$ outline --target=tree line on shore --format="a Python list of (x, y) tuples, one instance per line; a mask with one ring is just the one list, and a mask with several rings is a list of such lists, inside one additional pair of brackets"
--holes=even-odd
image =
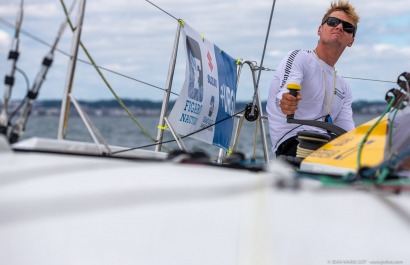
[[(387, 107), (387, 103), (384, 101), (373, 101), (359, 100), (353, 102), (352, 107), (353, 111), (362, 113), (372, 111), (381, 110), (381, 112)], [(161, 101), (142, 100), (136, 99), (124, 99), (123, 102), (127, 107), (137, 107), (143, 109), (161, 109), (162, 105)], [(120, 104), (115, 100), (100, 100), (96, 101), (80, 101), (81, 106), (89, 108), (94, 108), (98, 109), (107, 108), (121, 108)], [(43, 100), (36, 102), (36, 107), (55, 108), (61, 108), (61, 100)], [(252, 102), (238, 101), (236, 104), (236, 109), (239, 110), (244, 109), (247, 104)], [(176, 101), (170, 101), (167, 108), (171, 109)], [(266, 101), (263, 101), (262, 104), (263, 109), (267, 108), (266, 107)]]
[[(110, 114), (119, 115), (123, 112), (121, 105), (115, 100), (108, 100), (88, 101), (79, 101), (80, 105), (91, 115), (99, 114), (100, 115), (108, 115)], [(162, 106), (162, 102), (158, 101), (134, 99), (125, 99), (121, 101), (125, 104), (124, 105), (138, 115), (157, 115), (161, 110)], [(384, 101), (370, 101), (361, 100), (357, 101), (354, 101), (352, 105), (353, 113), (358, 114), (381, 114), (386, 108), (388, 104)], [(58, 115), (61, 108), (61, 100), (41, 100), (35, 102), (33, 109), (34, 115)], [(236, 111), (238, 112), (245, 109), (246, 105), (252, 102), (238, 101), (236, 103)], [(170, 101), (168, 105), (168, 111), (170, 111), (176, 101)], [(266, 113), (266, 101), (262, 101), (263, 112)], [(19, 103), (15, 101), (12, 107), (13, 110)]]

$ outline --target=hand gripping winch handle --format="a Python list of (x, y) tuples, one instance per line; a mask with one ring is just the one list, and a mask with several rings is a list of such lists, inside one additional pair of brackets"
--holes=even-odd
[[(294, 83), (288, 83), (287, 86), (286, 86), (289, 91), (289, 92), (292, 96), (297, 97), (298, 92), (302, 89), (301, 88), (300, 84)], [(292, 119), (294, 118), (294, 114), (289, 114), (288, 116), (287, 114), (287, 119)]]
[[(338, 126), (325, 122), (313, 120), (306, 120), (294, 119), (294, 114), (289, 114), (291, 115), (287, 115), (287, 121), (288, 123), (305, 125), (312, 126), (324, 129), (335, 134), (337, 136), (339, 136), (347, 132), (345, 130)], [(302, 89), (301, 88), (300, 84), (292, 83), (290, 83), (286, 85), (288, 89), (290, 94), (296, 97), (298, 92)]]

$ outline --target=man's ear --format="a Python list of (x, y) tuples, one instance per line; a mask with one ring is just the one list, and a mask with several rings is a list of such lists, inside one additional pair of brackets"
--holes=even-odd
[(348, 45), (348, 47), (351, 47), (353, 45), (354, 41), (354, 36), (353, 39)]

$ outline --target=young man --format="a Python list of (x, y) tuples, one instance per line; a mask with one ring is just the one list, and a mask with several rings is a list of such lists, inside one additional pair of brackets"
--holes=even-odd
[[(312, 130), (323, 132), (323, 130), (314, 127), (287, 123), (287, 115), (294, 114), (295, 119), (317, 120), (331, 122), (347, 131), (354, 128), (351, 105), (352, 97), (350, 89), (346, 81), (339, 77), (334, 67), (345, 48), (353, 45), (358, 23), (359, 17), (354, 8), (348, 1), (333, 2), (324, 16), (317, 32), (319, 39), (316, 49), (310, 50), (296, 50), (289, 53), (281, 62), (277, 69), (269, 91), (267, 110), (269, 121), (269, 129), (273, 147), (273, 152), (277, 155), (295, 156), (298, 143), (296, 136), (298, 131), (307, 130)], [(286, 86), (290, 83), (296, 83), (301, 85), (301, 89), (297, 97), (292, 96)]]

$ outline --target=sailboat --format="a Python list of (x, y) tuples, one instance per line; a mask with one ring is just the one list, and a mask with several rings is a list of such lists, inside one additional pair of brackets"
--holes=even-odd
[[(0, 142), (0, 259), (2, 264), (233, 264), (378, 264), (389, 262), (401, 265), (410, 260), (406, 244), (410, 235), (410, 209), (407, 179), (397, 177), (376, 182), (371, 179), (343, 178), (342, 174), (323, 170), (326, 163), (307, 160), (313, 170), (297, 169), (284, 161), (269, 159), (266, 150), (262, 150), (267, 161), (263, 165), (241, 163), (241, 156), (233, 153), (230, 157), (224, 140), (216, 143), (222, 148), (215, 162), (205, 155), (186, 151), (182, 138), (165, 113), (169, 90), (164, 95), (164, 104), (157, 137), (157, 150), (142, 150), (108, 145), (72, 93), (77, 54), (80, 46), (82, 20), (86, 12), (86, 0), (79, 3), (72, 45), (57, 139), (35, 137), (19, 141), (20, 126), (10, 127), (6, 122)], [(93, 144), (65, 139), (70, 102), (76, 108), (91, 136)], [(162, 151), (160, 145), (166, 124), (182, 150), (169, 153)], [(248, 106), (243, 117), (259, 120), (260, 129), (264, 130), (260, 101), (256, 88), (254, 102)], [(198, 105), (184, 105), (192, 115), (200, 113)], [(197, 90), (190, 96), (204, 99), (199, 86), (194, 86)], [(27, 111), (20, 117), (29, 118), (31, 100), (26, 101)], [(47, 72), (43, 67), (37, 79), (41, 84)], [(182, 24), (179, 20), (175, 41), (179, 41)], [(210, 112), (212, 104), (206, 111), (207, 117), (214, 117)], [(194, 67), (192, 71), (195, 77), (200, 69)], [(181, 119), (192, 124), (193, 118)], [(29, 91), (32, 101), (36, 91)], [(167, 84), (173, 81), (170, 73)], [(372, 167), (376, 172), (384, 168)], [(44, 67), (51, 65), (45, 60)], [(321, 166), (321, 171), (314, 170)]]

